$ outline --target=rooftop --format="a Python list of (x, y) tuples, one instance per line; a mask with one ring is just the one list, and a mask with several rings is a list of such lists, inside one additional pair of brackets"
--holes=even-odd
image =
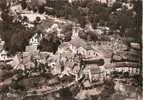
[(78, 48), (80, 47), (87, 48), (88, 47), (86, 42), (82, 39), (78, 37), (75, 38), (70, 41), (70, 43)]

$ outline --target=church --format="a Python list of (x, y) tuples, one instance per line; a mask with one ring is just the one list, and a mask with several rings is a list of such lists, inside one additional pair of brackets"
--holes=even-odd
[(26, 50), (24, 51), (28, 52), (39, 51), (38, 48), (39, 44), (40, 46), (40, 42), (42, 39), (42, 34), (35, 33), (35, 35), (30, 39), (29, 44), (30, 45), (26, 46)]

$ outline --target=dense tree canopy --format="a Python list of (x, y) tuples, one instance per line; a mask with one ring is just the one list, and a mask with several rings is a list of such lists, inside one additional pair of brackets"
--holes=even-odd
[(2, 21), (0, 23), (0, 33), (1, 37), (5, 42), (5, 49), (9, 51), (11, 54), (15, 54), (18, 51), (24, 51), (26, 45), (28, 44), (29, 40), (33, 34), (33, 29), (29, 29), (27, 28), (21, 23), (17, 21), (14, 21), (14, 19), (15, 15), (14, 17), (12, 13), (11, 15), (10, 7), (11, 6), (6, 4), (9, 2), (5, 1), (0, 3), (3, 5), (1, 6), (0, 7), (2, 11), (1, 18), (2, 16)]
[[(30, 5), (31, 8), (29, 10), (33, 9), (34, 10), (39, 10), (40, 13), (43, 13), (45, 11), (51, 14), (52, 15), (59, 17), (63, 17), (81, 24), (82, 29), (83, 28), (90, 22), (93, 28), (94, 28), (95, 30), (98, 25), (102, 26), (106, 26), (110, 27), (111, 31), (113, 31), (120, 30), (119, 34), (124, 37), (129, 38), (127, 37), (134, 39), (132, 40), (140, 41), (141, 32), (142, 12), (141, 10), (142, 4), (140, 0), (136, 0), (132, 2), (134, 6), (132, 10), (127, 10), (129, 9), (122, 8), (122, 2), (120, 1), (115, 2), (112, 7), (108, 7), (106, 4), (102, 4), (98, 2), (93, 0), (77, 1), (70, 4), (67, 2), (52, 1), (47, 2), (47, 0), (32, 0), (31, 4), (28, 4), (23, 0), (21, 4), (22, 4), (23, 9), (27, 8)], [(14, 18), (18, 18), (11, 13), (10, 9), (11, 3), (7, 0), (1, 0), (0, 3), (0, 10), (2, 11), (1, 18), (2, 16), (2, 20), (0, 23), (0, 34), (2, 38), (6, 43), (6, 49), (13, 53), (17, 51), (23, 51), (28, 43), (29, 39), (38, 29), (38, 31), (40, 30), (43, 34), (44, 30), (43, 29), (48, 26), (49, 27), (50, 26), (52, 22), (48, 20), (49, 21), (45, 21), (46, 24), (40, 25), (36, 25), (40, 23), (35, 23), (36, 27), (32, 29), (27, 28), (19, 22), (13, 22)], [(60, 42), (61, 41), (59, 37), (57, 37), (57, 32), (53, 32), (55, 33), (47, 35), (47, 38), (43, 39), (42, 44), (46, 44), (45, 46), (47, 49), (47, 44), (53, 45), (53, 44), (59, 46)], [(81, 32), (79, 36), (87, 40), (96, 40), (97, 36), (93, 33), (95, 32)], [(72, 33), (70, 28), (66, 27), (63, 31), (62, 29), (62, 35), (63, 33), (65, 40), (63, 41), (69, 41), (71, 38)], [(50, 47), (46, 50), (52, 51), (53, 48), (55, 53), (57, 47)], [(51, 7), (54, 9), (50, 9), (46, 10), (46, 7)], [(55, 6), (56, 3), (59, 6)], [(25, 22), (25, 19), (21, 20)], [(54, 5), (51, 4), (53, 3)]]

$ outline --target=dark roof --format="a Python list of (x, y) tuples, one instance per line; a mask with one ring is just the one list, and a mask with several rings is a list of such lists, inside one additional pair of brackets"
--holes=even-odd
[(105, 63), (103, 59), (93, 59), (89, 60), (91, 59), (87, 59), (83, 61), (86, 63), (84, 64), (95, 64), (99, 66), (105, 65), (103, 64)]

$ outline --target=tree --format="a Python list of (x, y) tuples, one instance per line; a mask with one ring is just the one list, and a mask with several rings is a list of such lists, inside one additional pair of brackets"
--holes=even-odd
[(26, 45), (27, 45), (33, 30), (31, 29), (26, 28), (24, 25), (21, 25), (23, 24), (17, 21), (14, 21), (15, 19), (13, 15), (10, 11), (10, 5), (9, 1), (2, 1), (4, 2), (0, 2), (1, 7), (0, 5), (0, 7), (2, 11), (2, 20), (0, 24), (1, 24), (0, 27), (1, 25), (0, 34), (3, 41), (4, 39), (5, 43), (5, 49), (9, 51), (11, 53), (9, 54), (14, 54), (18, 51), (24, 51)]
[(43, 39), (40, 43), (39, 49), (42, 51), (46, 51), (56, 53), (57, 50), (59, 45), (60, 45), (60, 41), (56, 34), (52, 33), (50, 34), (49, 34), (44, 38)]
[(116, 1), (113, 5), (111, 9), (111, 13), (113, 10), (113, 12), (117, 10), (117, 9), (122, 7), (122, 3), (118, 1)]
[(109, 19), (110, 17), (110, 27), (112, 27), (114, 29), (120, 29), (122, 37), (123, 36), (125, 36), (125, 33), (126, 29), (131, 28), (133, 28), (134, 22), (134, 20), (132, 16), (131, 11), (126, 10), (122, 9), (121, 11), (117, 11), (112, 14), (111, 13)]
[(86, 32), (82, 31), (79, 32), (79, 37), (83, 39), (87, 40), (87, 36), (88, 34)]
[(29, 41), (32, 36), (34, 32), (33, 30), (27, 30), (24, 26), (18, 27), (17, 25), (17, 30), (13, 31), (16, 33), (13, 33), (9, 39), (8, 43), (6, 43), (10, 45), (7, 46), (7, 48), (10, 52), (11, 54), (15, 54), (17, 52), (21, 51), (25, 51), (25, 47), (28, 45)]
[(27, 5), (28, 6), (26, 2), (26, 0), (25, 0), (21, 1), (21, 3), (22, 9), (26, 9)]
[(64, 25), (62, 28), (62, 32), (60, 33), (64, 35), (64, 41), (67, 42), (71, 40), (72, 33), (72, 29), (73, 25), (71, 24), (66, 24), (68, 25)]
[(97, 34), (95, 32), (91, 31), (86, 31), (88, 32), (82, 31), (80, 31), (79, 36), (80, 37), (83, 39), (87, 40), (88, 41), (97, 41), (98, 39)]
[(135, 38), (135, 39), (140, 41), (141, 43), (142, 29), (142, 1), (140, 0), (135, 0), (133, 1), (134, 7), (135, 8), (133, 8), (136, 13), (136, 15), (134, 19), (134, 26), (136, 30), (136, 36), (139, 36)]
[(8, 0), (1, 0), (0, 3), (0, 9), (2, 13), (1, 12), (1, 17), (4, 23), (5, 22), (7, 22), (3, 24), (8, 24), (9, 23), (13, 20), (13, 16), (9, 16), (11, 4), (12, 3)]

